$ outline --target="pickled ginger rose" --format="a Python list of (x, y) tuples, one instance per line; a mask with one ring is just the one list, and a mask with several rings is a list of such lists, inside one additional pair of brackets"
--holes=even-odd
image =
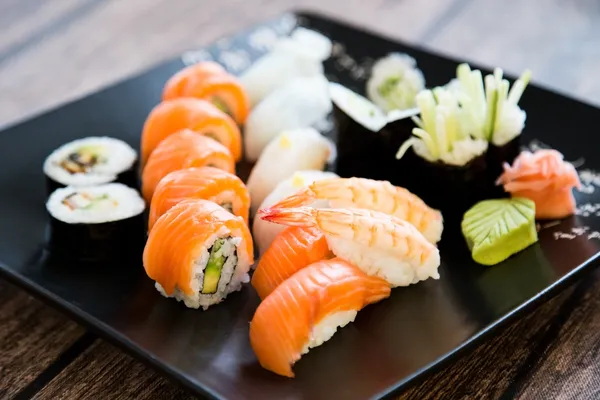
[(572, 189), (575, 188), (580, 189), (581, 185), (577, 172), (572, 164), (564, 161), (562, 154), (555, 150), (542, 149), (533, 153), (526, 151), (521, 153), (515, 160), (512, 166), (506, 163), (504, 165), (504, 172), (495, 183), (503, 185), (506, 192), (510, 193), (512, 197), (523, 197), (533, 200), (536, 206), (536, 219), (548, 219), (563, 218), (573, 214), (576, 208), (576, 204)]

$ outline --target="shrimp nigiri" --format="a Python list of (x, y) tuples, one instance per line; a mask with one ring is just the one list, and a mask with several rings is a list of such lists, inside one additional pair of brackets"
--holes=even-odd
[(154, 150), (165, 138), (183, 129), (189, 129), (203, 135), (211, 137), (229, 149), (234, 157), (235, 161), (240, 161), (242, 154), (242, 140), (239, 128), (233, 120), (226, 114), (208, 102), (200, 99), (190, 98), (178, 98), (162, 102), (153, 109), (146, 120), (143, 129), (141, 143), (141, 159), (143, 167)]
[(172, 135), (160, 143), (148, 160), (147, 164), (142, 173), (142, 192), (146, 201), (150, 202), (156, 187), (162, 179), (171, 172), (192, 167), (212, 166), (226, 171), (230, 173), (235, 173), (235, 162), (228, 149), (212, 139), (189, 130), (183, 130)]
[(149, 213), (148, 230), (150, 231), (156, 220), (173, 206), (186, 199), (203, 199), (213, 201), (235, 215), (242, 217), (247, 224), (250, 204), (250, 196), (242, 180), (232, 173), (213, 167), (201, 167), (199, 168), (188, 168), (172, 172), (161, 179), (154, 192)]
[(335, 255), (362, 269), (365, 273), (383, 278), (394, 287), (410, 285), (429, 278), (439, 279), (438, 268), (440, 264), (440, 256), (438, 248), (427, 240), (412, 224), (393, 216), (379, 212), (364, 209), (342, 208), (320, 209), (307, 207), (284, 209), (271, 208), (258, 212), (260, 217), (269, 221), (290, 226), (317, 227), (325, 234), (329, 247)]
[(173, 76), (166, 86), (162, 97), (163, 101), (183, 97), (190, 97), (207, 100), (234, 119), (240, 126), (244, 123), (250, 111), (250, 102), (245, 90), (237, 78), (229, 74), (221, 67), (220, 70), (211, 63), (199, 63), (185, 68)]
[(277, 236), (260, 260), (253, 275), (251, 283), (262, 300), (268, 295), (280, 284), (299, 270), (317, 261), (323, 260), (331, 256), (327, 241), (323, 233), (315, 227), (288, 227)]
[[(269, 207), (278, 201), (297, 192), (300, 189), (317, 180), (335, 177), (339, 176), (333, 172), (314, 170), (301, 170), (294, 173), (290, 176), (279, 183), (260, 204), (256, 209), (261, 209)], [(287, 228), (283, 225), (269, 222), (260, 218), (254, 218), (252, 228), (254, 240), (260, 254), (262, 254), (266, 251), (277, 235)], [(316, 206), (312, 203), (311, 206)]]
[(417, 228), (431, 243), (437, 243), (441, 238), (443, 227), (443, 220), (440, 211), (431, 208), (421, 199), (406, 189), (392, 185), (390, 182), (356, 177), (352, 178), (336, 178), (317, 181), (293, 195), (273, 205), (272, 208), (285, 208), (303, 206), (310, 204), (317, 200), (327, 200), (330, 206), (336, 208), (362, 208), (389, 214), (407, 221)]
[(359, 311), (368, 305), (379, 301), (390, 296), (390, 287), (384, 280), (366, 275), (359, 269), (339, 259), (316, 262), (299, 271), (281, 284), (259, 305), (250, 324), (250, 343), (262, 367), (281, 376), (294, 377), (292, 367), (303, 355), (332, 338), (338, 328), (344, 327), (355, 319)]

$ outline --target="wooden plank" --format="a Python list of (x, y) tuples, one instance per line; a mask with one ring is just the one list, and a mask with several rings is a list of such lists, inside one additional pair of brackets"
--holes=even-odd
[(556, 90), (582, 98), (600, 106), (600, 79), (596, 78), (596, 67), (600, 61), (600, 16), (598, 3), (590, 0), (572, 1), (549, 0), (531, 1), (509, 0), (501, 1), (482, 0), (471, 2), (459, 12), (451, 22), (441, 27), (438, 32), (425, 40), (425, 46), (458, 57), (465, 57), (492, 67), (499, 66), (514, 74), (519, 74), (526, 68), (532, 69), (534, 82), (542, 83)]
[(179, 386), (146, 367), (136, 360), (126, 355), (111, 345), (102, 341), (98, 341), (58, 375), (33, 398), (37, 400), (72, 399), (134, 399), (138, 400), (151, 399), (169, 399), (174, 400), (194, 398)]
[(531, 375), (520, 385), (515, 386), (515, 391), (521, 399), (551, 398), (556, 399), (600, 399), (600, 280), (595, 279), (591, 285), (591, 289), (587, 291), (581, 305), (570, 314), (549, 347), (541, 355), (539, 362), (531, 366)]
[[(1, 56), (3, 47), (0, 40), (0, 76), (10, 78), (0, 79), (0, 94), (3, 106), (0, 110), (0, 125), (11, 123), (48, 108), (96, 90), (105, 85), (149, 67), (157, 62), (211, 42), (223, 35), (277, 15), (292, 8), (310, 9), (376, 28), (383, 33), (408, 40), (417, 38), (433, 19), (444, 14), (448, 7), (459, 0), (430, 0), (426, 5), (418, 0), (389, 1), (381, 0), (366, 2), (359, 0), (338, 1), (306, 0), (299, 2), (291, 0), (206, 0), (179, 0), (175, 3), (165, 0), (142, 0), (93, 2), (94, 8), (73, 18), (60, 30), (54, 30), (29, 43), (4, 62)], [(60, 0), (60, 4), (67, 11), (67, 4), (75, 0)], [(29, 29), (36, 30), (28, 23)]]
[(68, 348), (84, 333), (84, 329), (79, 326), (60, 313), (49, 308), (6, 281), (0, 279), (0, 399), (11, 398), (17, 393), (32, 382), (41, 373), (55, 361), (60, 354)]
[[(584, 296), (592, 291), (591, 285), (584, 282), (571, 287), (537, 309), (502, 329), (491, 338), (479, 345), (475, 349), (421, 383), (403, 393), (399, 398), (403, 400), (424, 399), (489, 399), (514, 398), (515, 383), (526, 379), (537, 391), (544, 385), (545, 379), (530, 379), (528, 373), (531, 363), (535, 363), (543, 351), (556, 340), (556, 334), (562, 323), (561, 317), (567, 316), (575, 309), (586, 308), (587, 300)], [(570, 371), (573, 377), (580, 372), (573, 366)], [(593, 280), (598, 286), (598, 273)]]

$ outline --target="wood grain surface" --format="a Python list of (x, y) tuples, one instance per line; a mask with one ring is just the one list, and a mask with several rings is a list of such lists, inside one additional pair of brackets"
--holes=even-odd
[(10, 398), (33, 383), (44, 370), (50, 367), (57, 359), (60, 354), (64, 352), (84, 334), (84, 329), (54, 310), (49, 308), (6, 281), (0, 280), (0, 398)]
[[(163, 60), (208, 43), (221, 36), (293, 8), (318, 11), (436, 51), (517, 73), (531, 67), (535, 82), (600, 105), (600, 79), (595, 78), (596, 67), (600, 64), (600, 4), (591, 0), (542, 0), (531, 2), (512, 0), (301, 0), (124, 0), (1, 0), (0, 5), (0, 126), (11, 124), (135, 74)], [(401, 399), (600, 399), (600, 274), (594, 272), (549, 302), (503, 329), (498, 335), (401, 395)], [(102, 340), (96, 339), (76, 324), (7, 283), (0, 281), (0, 399), (35, 397), (41, 399), (190, 399), (189, 393)]]

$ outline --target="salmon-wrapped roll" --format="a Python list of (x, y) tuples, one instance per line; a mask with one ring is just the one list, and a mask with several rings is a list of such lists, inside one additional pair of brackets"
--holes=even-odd
[(339, 259), (316, 262), (299, 271), (281, 284), (258, 306), (250, 325), (250, 339), (251, 345), (262, 367), (277, 374), (288, 377), (295, 377), (291, 366), (312, 348), (319, 346), (330, 339), (338, 329), (353, 321), (359, 311), (369, 304), (377, 302), (390, 295), (390, 288), (385, 280), (367, 275), (357, 268)]
[(253, 263), (253, 243), (248, 227), (242, 218), (233, 215), (213, 202), (205, 200), (185, 200), (173, 207), (159, 218), (149, 236), (143, 255), (143, 262), (147, 275), (156, 282), (156, 289), (167, 297), (171, 297), (184, 302), (187, 307), (205, 309), (224, 300), (229, 293), (240, 290), (243, 284), (249, 281), (248, 271)]
[(155, 188), (162, 179), (171, 172), (192, 167), (198, 167), (209, 166), (221, 169), (230, 173), (235, 173), (235, 161), (228, 149), (212, 139), (189, 130), (184, 130), (168, 137), (157, 147), (148, 160), (142, 174), (142, 191), (145, 201), (150, 202), (154, 193)]
[(242, 156), (242, 142), (240, 130), (236, 124), (229, 116), (207, 101), (193, 98), (178, 98), (160, 103), (151, 112), (144, 123), (141, 142), (141, 154), (142, 168), (145, 165), (150, 155), (159, 144), (167, 137), (183, 129), (189, 129), (201, 134), (211, 137), (229, 149), (237, 162)]
[(162, 98), (163, 101), (181, 97), (186, 97), (184, 94), (189, 84), (194, 82), (195, 80), (214, 75), (224, 75), (228, 72), (219, 64), (212, 61), (204, 61), (185, 67), (176, 73), (168, 80), (163, 89)]
[(207, 100), (234, 119), (240, 125), (244, 124), (250, 110), (250, 104), (248, 96), (237, 78), (227, 73), (223, 68), (212, 62), (203, 62), (185, 68), (174, 75), (166, 84), (162, 97), (163, 101), (183, 97), (192, 97)]
[(175, 205), (184, 200), (191, 199), (203, 199), (212, 201), (236, 215), (242, 217), (247, 224), (250, 204), (250, 196), (246, 187), (241, 179), (235, 175), (223, 170), (212, 167), (201, 167), (199, 168), (188, 168), (171, 172), (160, 181), (154, 192), (149, 215), (148, 229), (151, 230), (156, 220)]

